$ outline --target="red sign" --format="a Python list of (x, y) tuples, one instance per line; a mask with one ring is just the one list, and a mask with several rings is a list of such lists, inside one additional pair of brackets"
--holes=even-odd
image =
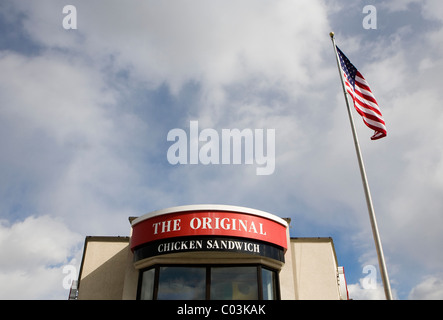
[(140, 221), (132, 226), (133, 230), (131, 244), (131, 249), (146, 243), (162, 239), (187, 236), (227, 236), (253, 239), (268, 242), (287, 249), (286, 227), (278, 222), (260, 216), (240, 213), (221, 211), (188, 211), (186, 212), (179, 212), (160, 215)]

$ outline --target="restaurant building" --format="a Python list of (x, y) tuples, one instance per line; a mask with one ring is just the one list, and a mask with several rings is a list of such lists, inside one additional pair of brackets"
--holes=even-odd
[(95, 299), (130, 300), (258, 300), (349, 299), (343, 269), (339, 267), (332, 239), (328, 237), (291, 238), (289, 234), (290, 219), (284, 219), (263, 211), (242, 207), (222, 205), (189, 205), (158, 210), (136, 218), (130, 216), (131, 232), (129, 237), (109, 236), (86, 236), (78, 280), (69, 297), (81, 300)]

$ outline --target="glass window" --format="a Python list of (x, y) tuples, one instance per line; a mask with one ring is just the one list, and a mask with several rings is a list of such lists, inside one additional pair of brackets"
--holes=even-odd
[(201, 300), (206, 298), (206, 268), (202, 267), (160, 267), (159, 280), (157, 298), (159, 300)]
[(276, 276), (275, 272), (264, 268), (261, 268), (262, 272), (261, 276), (262, 280), (262, 284), (263, 300), (276, 300)]
[(241, 266), (237, 267), (211, 267), (210, 294), (210, 298), (214, 300), (258, 300), (258, 294), (257, 267), (253, 266)]
[(158, 299), (161, 300), (202, 300), (206, 299), (221, 300), (256, 300), (260, 299), (269, 300), (274, 300), (279, 299), (278, 286), (278, 277), (277, 272), (258, 265), (233, 265), (229, 266), (209, 265), (158, 265), (141, 272), (139, 299), (146, 300)]
[(155, 269), (153, 268), (143, 272), (142, 277), (142, 282), (141, 286), (140, 299), (143, 300), (152, 300), (153, 298), (154, 287), (155, 273)]

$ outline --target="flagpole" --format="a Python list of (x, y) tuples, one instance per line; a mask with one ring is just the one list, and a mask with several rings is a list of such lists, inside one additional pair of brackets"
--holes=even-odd
[(392, 294), (387, 270), (380, 238), (375, 214), (373, 206), (369, 187), (359, 143), (350, 106), (348, 101), (347, 94), (338, 56), (333, 32), (330, 32), (330, 34), (335, 54), (343, 91), (345, 99), (352, 132), (357, 156), (359, 164), (360, 172), (364, 189), (372, 230), (374, 240), (377, 253), (380, 272), (385, 292), (386, 300), (392, 300)]

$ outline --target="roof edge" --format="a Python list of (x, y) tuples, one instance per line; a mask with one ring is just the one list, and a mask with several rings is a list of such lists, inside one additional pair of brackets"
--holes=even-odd
[(198, 204), (196, 205), (190, 205), (178, 206), (157, 210), (146, 214), (132, 220), (131, 225), (133, 226), (147, 219), (157, 216), (173, 213), (193, 211), (225, 211), (234, 212), (253, 215), (258, 216), (272, 220), (288, 228), (288, 223), (283, 219), (273, 214), (263, 211), (255, 209), (245, 207), (228, 205), (212, 204)]

